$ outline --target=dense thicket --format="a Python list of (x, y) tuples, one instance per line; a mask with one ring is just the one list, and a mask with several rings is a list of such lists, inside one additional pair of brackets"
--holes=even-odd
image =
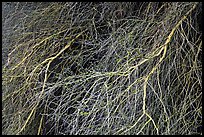
[(94, 134), (201, 134), (202, 126), (202, 65), (201, 61), (202, 45), (201, 17), (202, 13), (202, 3), (190, 2), (132, 2), (94, 2), (38, 3), (11, 3), (2, 3), (2, 65), (2, 130), (3, 134)]

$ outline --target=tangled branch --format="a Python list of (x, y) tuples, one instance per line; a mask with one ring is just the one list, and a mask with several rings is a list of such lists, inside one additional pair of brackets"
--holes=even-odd
[(163, 135), (172, 134), (202, 134), (202, 70), (201, 55), (202, 51), (201, 26), (202, 3), (196, 2), (177, 2), (173, 3), (157, 2), (98, 2), (61, 2), (57, 3), (39, 2), (14, 2), (12, 3), (3, 3), (2, 26), (3, 24), (2, 67), (2, 128), (3, 134), (54, 134), (58, 135), (79, 134), (159, 134)]

